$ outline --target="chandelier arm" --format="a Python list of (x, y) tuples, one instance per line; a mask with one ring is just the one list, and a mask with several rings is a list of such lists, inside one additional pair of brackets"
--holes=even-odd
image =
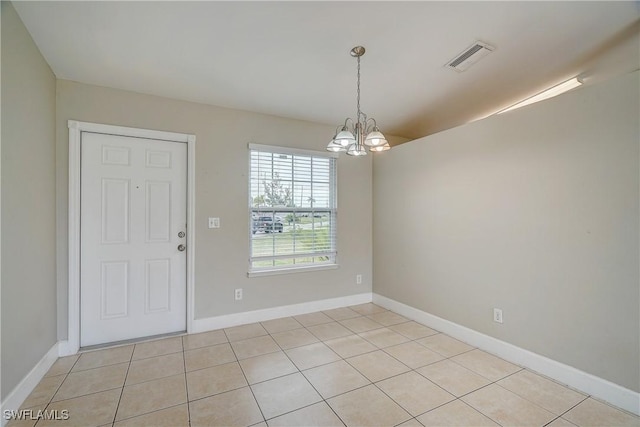
[[(366, 133), (368, 133), (373, 129), (377, 127), (377, 123), (375, 119), (373, 118), (366, 118), (366, 114), (365, 117), (365, 129)], [(372, 123), (372, 127), (371, 125)]]
[(350, 121), (352, 122), (352, 126), (354, 126), (354, 122), (355, 123), (353, 119), (349, 117), (348, 116), (345, 120), (344, 125), (342, 126), (346, 127), (348, 126), (348, 122)]

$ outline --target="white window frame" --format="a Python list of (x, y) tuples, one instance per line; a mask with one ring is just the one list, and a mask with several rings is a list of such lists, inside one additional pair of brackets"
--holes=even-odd
[[(248, 178), (248, 219), (249, 227), (248, 234), (249, 244), (248, 277), (254, 277), (312, 271), (317, 270), (335, 269), (339, 267), (337, 257), (337, 212), (338, 208), (337, 181), (337, 153), (317, 151), (286, 147), (249, 143), (248, 148), (248, 165), (249, 169)], [(251, 166), (252, 158), (251, 151), (271, 152), (276, 154), (308, 156), (330, 158), (333, 162), (333, 180), (330, 184), (330, 191), (332, 191), (333, 206), (328, 208), (304, 207), (269, 207), (264, 211), (275, 212), (301, 212), (318, 211), (329, 212), (333, 224), (332, 237), (332, 251), (320, 253), (314, 253), (315, 256), (331, 256), (333, 262), (284, 266), (276, 266), (260, 268), (253, 268), (252, 248), (253, 242), (253, 221), (252, 214), (256, 209), (251, 202), (252, 195), (251, 190), (252, 175)], [(287, 255), (274, 256), (261, 259), (291, 258)]]

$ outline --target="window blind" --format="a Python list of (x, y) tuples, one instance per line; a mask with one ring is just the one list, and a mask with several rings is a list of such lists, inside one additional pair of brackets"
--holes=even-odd
[(250, 252), (250, 271), (286, 269), (336, 263), (336, 228), (337, 206), (336, 183), (336, 158), (330, 154), (285, 148), (250, 144), (249, 148), (250, 164), (249, 192)]

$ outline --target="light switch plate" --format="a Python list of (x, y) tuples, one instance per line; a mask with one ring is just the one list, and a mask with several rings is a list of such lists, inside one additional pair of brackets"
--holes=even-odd
[(209, 217), (208, 220), (208, 228), (220, 228), (220, 218)]

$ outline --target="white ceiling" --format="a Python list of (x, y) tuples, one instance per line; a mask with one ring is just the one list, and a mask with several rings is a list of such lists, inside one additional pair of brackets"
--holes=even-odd
[[(352, 47), (361, 43), (368, 51), (362, 59), (362, 110), (376, 119), (383, 132), (413, 139), (483, 117), (568, 78), (581, 74), (587, 83), (639, 69), (639, 2), (329, 2), (64, 2), (48, 1), (44, 2), (13, 2), (16, 10), (58, 78), (215, 105), (336, 125), (355, 113), (355, 89), (356, 61), (348, 54)], [(461, 74), (442, 66), (477, 39), (493, 45), (497, 50)]]

